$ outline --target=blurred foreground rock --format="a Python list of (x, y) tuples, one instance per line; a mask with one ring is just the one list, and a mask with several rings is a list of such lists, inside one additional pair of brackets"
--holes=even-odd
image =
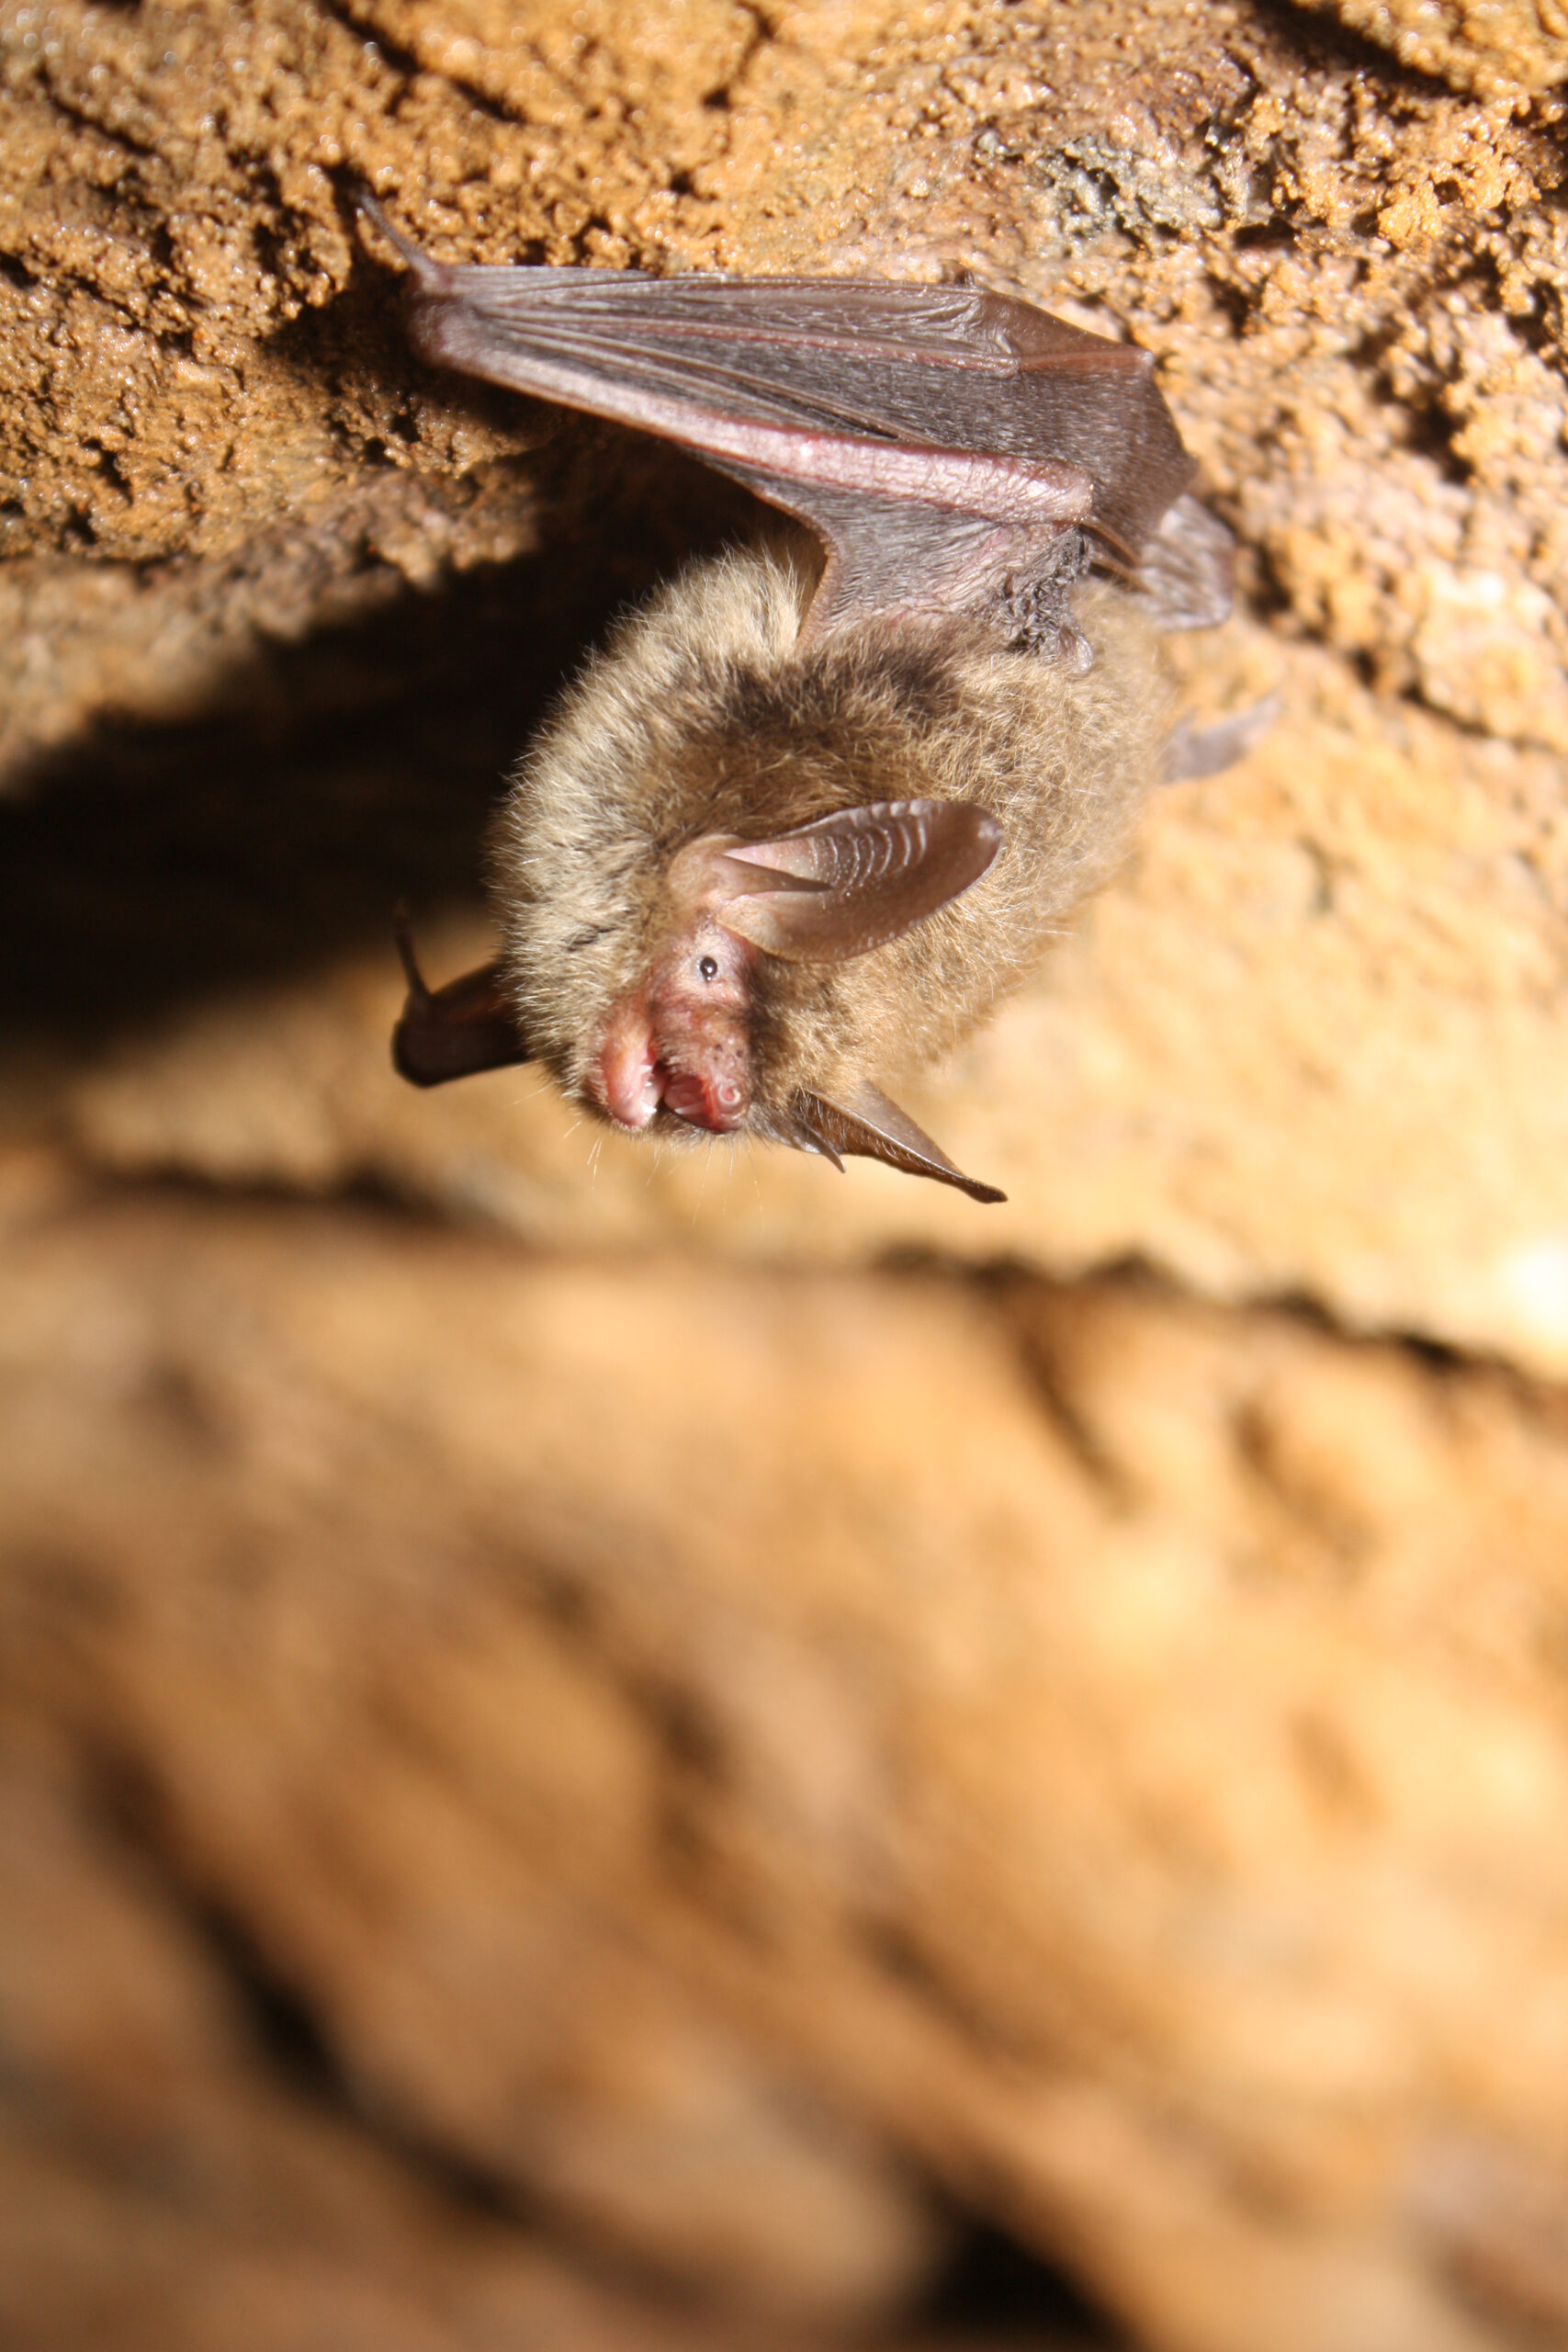
[[(711, 2340), (700, 2317), (658, 2313), (573, 2272), (403, 2150), (389, 2149), (323, 2099), (306, 2065), (281, 2070), (216, 1957), (215, 1926), (130, 1835), (91, 1739), (70, 1755), (49, 1727), (7, 1706), (0, 1758), (0, 1883), (5, 1914), (0, 1986), (5, 2075), (0, 2101), (0, 2335), (12, 2352), (292, 2352), (308, 2345), (366, 2352), (500, 2352), (531, 2342), (574, 2352), (666, 2352)], [(714, 2335), (711, 2352), (739, 2352), (739, 2339)]]
[(1223, 2351), (1481, 2352), (1568, 2326), (1562, 2242), (1568, 1767), (1562, 1687), (1568, 1605), (1568, 1412), (1507, 1377), (1345, 1342), (1289, 1316), (1240, 1318), (1132, 1283), (1065, 1292), (1021, 1281), (726, 1272), (694, 1258), (615, 1266), (543, 1259), (374, 1213), (210, 1205), (160, 1196), (23, 1217), (0, 1296), (8, 1708), (39, 1719), (117, 1801), (152, 1869), (283, 1985), (366, 2115), (639, 2264), (749, 2309), (844, 2321), (904, 2301), (933, 2256), (933, 2189), (1059, 2256), (1149, 2343)]

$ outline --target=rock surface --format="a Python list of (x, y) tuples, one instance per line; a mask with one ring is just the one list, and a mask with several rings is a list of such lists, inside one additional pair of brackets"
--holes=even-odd
[(678, 2312), (660, 2316), (602, 2283), (580, 2277), (500, 2217), (467, 2205), (433, 2165), (412, 2164), (330, 2103), (295, 2051), (291, 2079), (267, 2057), (254, 2009), (236, 1997), (216, 1928), (139, 1838), (94, 1743), (70, 1756), (53, 1730), (10, 1706), (0, 1769), (0, 1875), (6, 1925), (0, 1976), (7, 2082), (0, 2108), (0, 2333), (15, 2352), (200, 2352), (222, 2344), (271, 2352), (330, 2344), (348, 2352), (491, 2352), (535, 2341), (572, 2352), (669, 2352), (694, 2342), (714, 2352), (743, 2352), (738, 2340)]
[[(1134, 861), (1015, 1002), (912, 1105), (962, 1166), (1007, 1190), (1007, 1206), (980, 1210), (949, 1192), (859, 1164), (841, 1182), (821, 1164), (765, 1148), (667, 1150), (587, 1129), (530, 1070), (503, 1071), (427, 1098), (396, 1081), (385, 1048), (402, 989), (386, 944), (285, 989), (253, 986), (215, 995), (60, 1071), (44, 1115), (96, 1159), (133, 1174), (172, 1170), (319, 1192), (367, 1179), (455, 1212), (502, 1221), (531, 1240), (581, 1248), (700, 1235), (728, 1253), (844, 1262), (894, 1247), (934, 1250), (977, 1263), (1006, 1255), (1069, 1273), (1137, 1255), (1220, 1298), (1314, 1295), (1351, 1326), (1417, 1331), (1559, 1374), (1568, 1372), (1568, 846), (1559, 759), (1466, 737), (1414, 709), (1392, 720), (1321, 654), (1271, 655), (1258, 631), (1192, 653), (1235, 702), (1287, 678), (1293, 718), (1239, 771), (1168, 792), (1149, 813)], [(483, 926), (429, 933), (430, 970), (455, 973), (490, 952)]]
[[(892, 1245), (1021, 1255), (1061, 1273), (1136, 1253), (1225, 1298), (1306, 1293), (1346, 1317), (1568, 1369), (1568, 1154), (1563, 1151), (1562, 757), (1568, 741), (1561, 100), (1478, 99), (1417, 83), (1303, 16), (1111, 5), (742, 9), (547, 9), (272, 1), (255, 11), (9, 7), (4, 24), (5, 449), (12, 775), (51, 787), (44, 816), (16, 815), (6, 953), (35, 1003), (85, 992), (89, 1028), (124, 1027), (151, 986), (185, 1009), (159, 1045), (138, 1034), (78, 1091), (61, 1070), (46, 1114), (124, 1163), (325, 1183), (364, 1171), (576, 1243), (705, 1227), (744, 1247), (842, 1257)], [(607, 605), (735, 520), (735, 503), (626, 440), (432, 375), (401, 345), (390, 280), (355, 240), (348, 191), (357, 178), (443, 254), (655, 266), (979, 274), (1148, 346), (1274, 626), (1182, 648), (1186, 692), (1213, 707), (1280, 683), (1288, 714), (1250, 768), (1155, 810), (1141, 857), (1015, 1009), (917, 1107), (1014, 1205), (992, 1218), (863, 1170), (830, 1193), (818, 1169), (650, 1165), (607, 1144), (586, 1192), (587, 1139), (504, 1080), (438, 1104), (391, 1104), (359, 978), (268, 997), (256, 986), (375, 938), (381, 970), (389, 901), (474, 888), (485, 803), (541, 698)], [(203, 848), (173, 870), (145, 848), (149, 797)], [(130, 740), (94, 724), (117, 709), (149, 722)]]
[(1557, 0), (1298, 0), (1298, 5), (1329, 8), (1348, 27), (1393, 52), (1405, 66), (1447, 80), (1457, 88), (1487, 96), (1550, 89), (1568, 79), (1568, 16)]
[[(1568, 1616), (1568, 487), (1562, 37), (1556, 7), (1019, 0), (263, 0), (254, 7), (0, 2), (0, 2332), (22, 2347), (778, 2352), (852, 2340), (927, 2352), (983, 2313), (972, 2230), (1024, 2280), (985, 2341), (1130, 2341), (1166, 2352), (1528, 2352), (1568, 2339), (1563, 1672)], [(1172, 650), (1183, 697), (1215, 711), (1279, 687), (1286, 716), (1242, 770), (1160, 797), (1133, 862), (1020, 999), (912, 1107), (1010, 1206), (768, 1155), (653, 1157), (574, 1127), (525, 1073), (418, 1098), (387, 1071), (391, 902), (413, 895), (442, 975), (482, 947), (481, 836), (499, 778), (559, 678), (619, 602), (745, 524), (739, 495), (632, 439), (423, 369), (353, 214), (356, 183), (448, 258), (981, 278), (1146, 347), (1241, 554), (1247, 616)]]
[(644, 2264), (754, 2308), (846, 2316), (907, 2294), (931, 2256), (930, 2190), (988, 2206), (1156, 2345), (1477, 2352), (1568, 2319), (1562, 2257), (1565, 1859), (1562, 1632), (1568, 1617), (1568, 1427), (1561, 1397), (1276, 1316), (1240, 1317), (1133, 1282), (1055, 1291), (1029, 1280), (724, 1272), (697, 1257), (620, 1264), (538, 1257), (367, 1211), (225, 1207), (160, 1197), (19, 1216), (0, 1295), (8, 1689), (119, 1796), (158, 1871), (281, 1984), (368, 2115)]

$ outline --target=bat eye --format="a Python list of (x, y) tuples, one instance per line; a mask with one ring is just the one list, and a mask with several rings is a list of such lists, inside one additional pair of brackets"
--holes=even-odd
[(699, 960), (697, 968), (700, 976), (705, 981), (710, 981), (717, 977), (719, 967), (717, 962), (712, 956), (705, 955)]

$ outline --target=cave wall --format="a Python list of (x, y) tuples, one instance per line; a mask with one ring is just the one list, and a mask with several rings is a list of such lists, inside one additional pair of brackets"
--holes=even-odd
[[(1562, 98), (1568, 33), (1555, 8), (938, 0), (928, 6), (400, 0), (159, 6), (0, 6), (0, 1548), (8, 1952), (0, 1995), (6, 2326), (18, 2344), (465, 2345), (936, 2339), (976, 2229), (1038, 2262), (1032, 2325), (1185, 2352), (1489, 2352), (1568, 2339), (1565, 1516), (1568, 1512), (1568, 633)], [(406, 350), (392, 279), (355, 228), (356, 185), (445, 258), (950, 278), (963, 272), (1145, 347), (1242, 559), (1237, 617), (1170, 650), (1180, 701), (1208, 713), (1278, 690), (1284, 716), (1242, 768), (1160, 794), (1128, 865), (1007, 1010), (911, 1105), (1008, 1205), (768, 1152), (657, 1154), (587, 1131), (526, 1071), (421, 1098), (390, 1076), (389, 908), (409, 895), (439, 975), (485, 951), (481, 837), (501, 775), (559, 679), (621, 603), (747, 525), (740, 494), (615, 431), (434, 374)]]

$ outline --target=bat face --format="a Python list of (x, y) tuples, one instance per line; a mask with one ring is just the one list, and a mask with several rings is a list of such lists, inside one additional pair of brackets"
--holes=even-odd
[(505, 949), (491, 966), (431, 992), (402, 942), (411, 993), (393, 1041), (396, 1067), (421, 1085), (508, 1061), (538, 1059), (571, 1100), (630, 1134), (750, 1135), (829, 1158), (867, 1155), (990, 1200), (879, 1090), (882, 1076), (920, 1068), (951, 1048), (1029, 970), (1078, 899), (1108, 876), (1136, 801), (1159, 771), (1167, 724), (1154, 630), (1218, 621), (1228, 606), (1229, 537), (1186, 493), (1191, 469), (1142, 354), (977, 289), (840, 281), (648, 278), (625, 271), (445, 267), (398, 236), (367, 200), (365, 209), (410, 265), (411, 332), (429, 358), (682, 442), (789, 519), (763, 548), (694, 568), (619, 629), (524, 757), (498, 827), (492, 873)]
[[(615, 711), (625, 686), (598, 680), (537, 760), (517, 831), (525, 843), (536, 838), (541, 808), (559, 814), (577, 794), (581, 763), (591, 779), (603, 773), (592, 739), (600, 729), (615, 736), (615, 785), (588, 784), (597, 808), (581, 808), (574, 831), (581, 854), (547, 885), (548, 980), (531, 993), (570, 1004), (574, 943), (553, 937), (559, 908), (581, 912), (580, 935), (599, 944), (625, 930), (636, 977), (603, 1012), (589, 1001), (569, 1022), (569, 1035), (587, 1042), (580, 1088), (585, 1101), (633, 1133), (651, 1125), (660, 1113), (708, 1133), (777, 1132), (800, 1079), (782, 1047), (799, 1023), (801, 1001), (833, 994), (828, 970), (871, 955), (955, 899), (986, 872), (1003, 845), (1000, 826), (976, 802), (928, 797), (835, 808), (854, 786), (853, 761), (800, 750), (802, 682), (787, 611), (774, 636), (774, 663), (758, 660), (757, 603), (787, 599), (792, 581), (729, 565), (710, 586), (693, 581), (619, 652), (622, 668), (657, 661), (668, 706), (672, 672), (680, 669), (681, 741), (631, 741), (640, 725), (636, 710)], [(819, 805), (825, 812), (771, 841), (723, 831), (639, 837), (639, 810), (678, 813), (687, 825), (735, 815), (735, 768), (750, 808)], [(615, 884), (629, 862), (655, 879), (652, 916), (640, 926), (625, 922)], [(682, 626), (693, 597), (705, 605), (703, 632), (682, 646)], [(512, 899), (539, 893), (532, 874), (512, 876)], [(521, 926), (518, 956), (529, 961), (531, 931)], [(840, 1020), (848, 1036), (852, 1008), (840, 1001)]]
[[(715, 1133), (735, 1133), (760, 1111), (776, 1124), (784, 1104), (777, 1083), (768, 1102), (759, 1034), (786, 1018), (784, 974), (767, 981), (758, 970), (760, 958), (810, 965), (846, 961), (897, 935), (912, 921), (896, 902), (922, 899), (921, 912), (933, 912), (977, 878), (1001, 847), (1001, 831), (988, 813), (969, 804), (913, 800), (873, 805), (820, 820), (779, 841), (758, 843), (736, 836), (705, 835), (678, 852), (661, 872), (665, 919), (641, 979), (613, 1004), (590, 1049), (584, 1091), (589, 1101), (630, 1132), (645, 1129), (662, 1109), (689, 1126)], [(788, 886), (792, 869), (838, 869), (839, 884)]]
[(863, 1117), (867, 1090), (945, 1053), (1032, 966), (1070, 910), (1117, 862), (1127, 821), (1158, 760), (1165, 717), (1151, 631), (1129, 598), (1102, 589), (1085, 598), (1081, 616), (1096, 658), (1087, 672), (992, 648), (983, 632), (867, 626), (829, 648), (800, 649), (804, 569), (780, 555), (735, 555), (696, 568), (623, 626), (525, 755), (502, 817), (492, 866), (506, 948), (498, 967), (530, 1051), (572, 1100), (630, 1132), (744, 1134), (820, 1151), (824, 1103), (840, 1114), (834, 1151), (870, 1149), (845, 1120)]

